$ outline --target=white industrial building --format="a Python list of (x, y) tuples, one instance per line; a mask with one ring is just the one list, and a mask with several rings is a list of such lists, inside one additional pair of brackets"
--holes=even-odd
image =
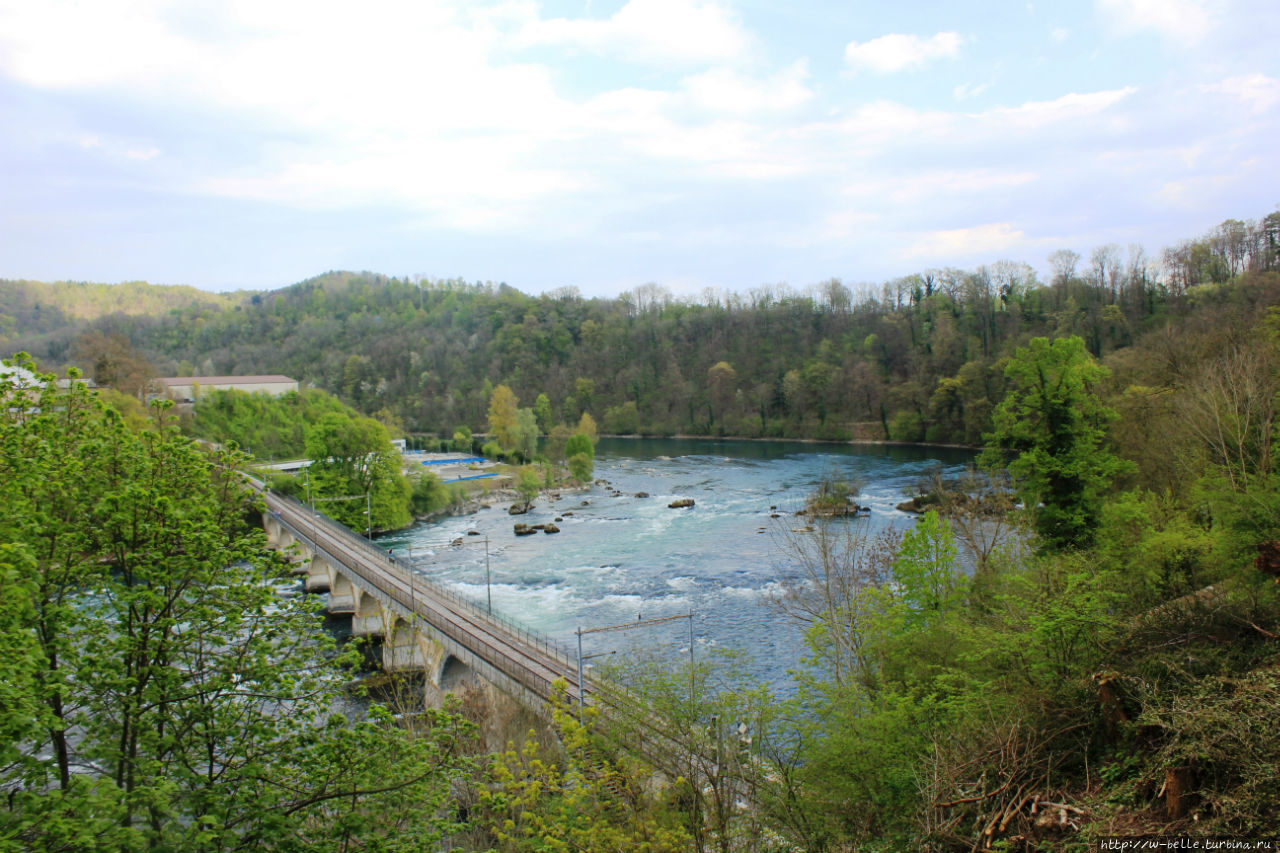
[(156, 381), (162, 389), (163, 396), (181, 402), (194, 402), (201, 393), (225, 390), (238, 390), (252, 393), (261, 392), (276, 396), (299, 389), (298, 381), (283, 375), (251, 375), (241, 376), (160, 377)]

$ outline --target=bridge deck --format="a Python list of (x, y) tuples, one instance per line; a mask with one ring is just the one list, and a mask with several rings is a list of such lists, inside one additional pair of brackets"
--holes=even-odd
[(409, 567), (346, 528), (295, 501), (270, 492), (263, 493), (269, 510), (299, 538), (338, 563), (341, 569), (385, 594), (407, 612), (413, 613), (438, 633), (540, 698), (549, 700), (555, 694), (554, 682), (561, 679), (568, 684), (568, 699), (576, 704), (578, 697), (576, 661), (545, 637), (500, 618), (440, 584), (418, 576)]

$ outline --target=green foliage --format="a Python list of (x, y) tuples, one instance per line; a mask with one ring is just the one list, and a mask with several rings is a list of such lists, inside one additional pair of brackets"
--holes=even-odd
[(262, 392), (252, 393), (236, 390), (215, 391), (201, 396), (194, 408), (194, 416), (190, 423), (190, 430), (196, 437), (224, 444), (232, 442), (262, 459), (298, 459), (306, 454), (306, 431), (327, 414), (344, 415), (349, 418), (358, 415), (334, 396), (317, 389), (308, 389), (275, 396)]
[(517, 409), (515, 428), (512, 433), (513, 448), (515, 452), (521, 454), (526, 461), (531, 461), (537, 453), (537, 443), (539, 432), (534, 411), (528, 408)]
[[(313, 462), (309, 470), (311, 494), (318, 499), (347, 497), (351, 499), (326, 502), (324, 512), (355, 530), (365, 530), (370, 522), (365, 513), (371, 508), (373, 528), (392, 529), (406, 526), (411, 520), (410, 507), (412, 488), (400, 469), (399, 455), (390, 443), (385, 427), (375, 420), (331, 411), (309, 427), (306, 433), (306, 451)], [(369, 495), (368, 506), (357, 497)]]
[(516, 489), (523, 499), (526, 505), (532, 504), (541, 490), (544, 478), (540, 467), (528, 465), (518, 469), (516, 479)]
[(580, 432), (569, 437), (565, 445), (564, 452), (567, 458), (571, 458), (578, 455), (585, 455), (590, 459), (594, 459), (594, 444), (589, 436)]
[(538, 428), (541, 433), (546, 434), (550, 432), (554, 423), (554, 418), (550, 401), (548, 395), (544, 393), (539, 393), (535, 401), (533, 411)]
[(1131, 585), (1127, 591), (1134, 602), (1152, 602), (1189, 593), (1213, 578), (1212, 557), (1216, 539), (1204, 525), (1197, 523), (1169, 494), (1159, 495), (1139, 490), (1118, 494), (1106, 503), (1101, 514), (1097, 546), (1110, 564), (1126, 566)]
[(901, 410), (894, 415), (889, 427), (889, 437), (895, 441), (918, 442), (925, 440), (926, 436), (924, 423), (918, 412), (907, 410)]
[(626, 401), (620, 405), (607, 408), (604, 415), (603, 425), (605, 432), (619, 435), (629, 435), (637, 433), (640, 428), (640, 419), (636, 403), (632, 401)]
[(488, 415), (488, 427), (496, 442), (505, 450), (515, 449), (516, 443), (517, 417), (518, 399), (508, 386), (501, 384), (494, 389), (489, 402)]
[(470, 429), (464, 425), (456, 429), (453, 434), (449, 449), (455, 452), (469, 453), (472, 449), (472, 433)]
[[(753, 435), (886, 437), (891, 419), (904, 410), (918, 413), (925, 429), (903, 421), (901, 435), (978, 444), (1002, 395), (996, 364), (1031, 337), (1078, 335), (1096, 358), (1127, 348), (1142, 332), (1181, 314), (1254, 301), (1277, 267), (1274, 213), (1255, 222), (1228, 221), (1203, 237), (1171, 248), (1162, 257), (1167, 273), (1157, 280), (1139, 247), (1123, 262), (1112, 247), (1102, 247), (1103, 269), (1056, 262), (1052, 281), (1041, 283), (1027, 266), (1000, 261), (970, 270), (943, 268), (888, 281), (855, 297), (842, 286), (797, 290), (772, 284), (710, 303), (639, 291), (608, 300), (528, 296), (502, 284), (453, 280), (417, 281), (368, 273), (332, 272), (271, 293), (212, 296), (174, 303), (170, 288), (0, 282), (0, 314), (9, 346), (26, 347), (48, 361), (67, 359), (66, 341), (83, 331), (121, 335), (163, 373), (286, 373), (332, 392), (367, 415), (387, 407), (413, 432), (451, 433), (460, 422), (479, 430), (498, 381), (527, 401), (546, 395), (545, 405), (533, 404), (540, 431), (546, 434), (558, 418), (574, 426), (585, 410), (603, 417), (635, 401), (641, 433), (655, 434), (733, 432)], [(72, 316), (103, 297), (113, 304)], [(935, 403), (934, 394), (944, 380), (955, 381)], [(914, 387), (910, 400), (897, 390)]]
[(1009, 361), (1005, 371), (1014, 388), (994, 412), (994, 431), (986, 437), (992, 446), (981, 458), (989, 469), (1006, 465), (1046, 547), (1057, 549), (1088, 544), (1093, 538), (1102, 498), (1112, 479), (1132, 467), (1106, 449), (1106, 427), (1117, 415), (1098, 400), (1096, 385), (1110, 374), (1089, 355), (1081, 338), (1071, 337), (1050, 342), (1047, 338), (1035, 338)]
[(36, 578), (36, 561), (22, 544), (0, 542), (0, 766), (11, 766), (21, 759), (20, 745), (37, 735), (40, 724), (47, 724), (38, 697), (38, 678), (47, 665), (35, 630), (36, 610), (33, 602), (38, 586)]
[(338, 849), (357, 839), (369, 849), (408, 850), (434, 846), (449, 823), (444, 805), (465, 765), (456, 746), (466, 724), (440, 713), (430, 729), (412, 737), (375, 706), (365, 721), (330, 715), (356, 658), (336, 653), (312, 599), (279, 597), (274, 587), (288, 578), (285, 562), (268, 556), (261, 532), (245, 525), (245, 516), (262, 510), (236, 466), (244, 461), (232, 452), (206, 453), (178, 433), (166, 404), (153, 406), (151, 428), (134, 432), (80, 383), (61, 391), (52, 382), (25, 391), (0, 378), (0, 397), (12, 403), (20, 394), (32, 404), (0, 407), (0, 614), (0, 726), (6, 808), (0, 812), (0, 845), (6, 849), (215, 850), (247, 849), (313, 851)]
[(902, 621), (906, 629), (936, 623), (943, 613), (959, 604), (957, 592), (957, 550), (948, 522), (931, 509), (918, 519), (915, 525), (904, 534), (897, 555), (892, 564), (895, 599), (900, 604)]
[(438, 512), (451, 506), (458, 502), (458, 495), (443, 484), (433, 472), (425, 470), (417, 474), (412, 481), (412, 494), (411, 499), (414, 515), (426, 515)]
[(562, 853), (579, 850), (657, 853), (679, 853), (692, 850), (691, 842), (668, 798), (670, 792), (656, 791), (651, 783), (651, 771), (643, 762), (611, 747), (596, 728), (603, 723), (592, 709), (581, 723), (567, 712), (562, 700), (554, 710), (554, 728), (564, 752), (559, 757), (546, 754), (531, 735), (518, 751), (513, 744), (492, 757), (488, 784), (479, 792), (478, 819), (488, 830), (498, 852), (535, 851)]
[(589, 483), (592, 478), (594, 465), (592, 457), (585, 452), (576, 453), (569, 457), (568, 464), (570, 474), (573, 479), (583, 483)]

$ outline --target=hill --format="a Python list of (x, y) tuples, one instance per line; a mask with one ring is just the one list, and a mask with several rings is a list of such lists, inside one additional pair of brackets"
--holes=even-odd
[[(273, 292), (202, 299), (189, 290), (141, 287), (132, 312), (109, 313), (108, 286), (87, 286), (97, 317), (86, 322), (17, 322), (5, 348), (27, 350), (53, 366), (75, 361), (74, 338), (87, 331), (124, 337), (163, 374), (284, 373), (331, 392), (368, 415), (385, 410), (412, 431), (450, 434), (460, 424), (482, 428), (493, 387), (506, 383), (527, 407), (545, 393), (549, 421), (572, 423), (589, 411), (605, 432), (871, 439), (979, 443), (1005, 390), (1003, 360), (1032, 337), (1079, 335), (1094, 357), (1109, 357), (1151, 332), (1216, 311), (1223, 301), (1271, 302), (1279, 259), (1280, 213), (1254, 221), (1229, 220), (1203, 236), (1163, 251), (1159, 265), (1138, 247), (1102, 246), (1085, 259), (1072, 252), (1054, 252), (1052, 278), (1045, 282), (1027, 265), (1000, 261), (971, 270), (929, 269), (874, 286), (849, 287), (835, 279), (801, 290), (774, 284), (742, 293), (708, 292), (698, 301), (678, 300), (658, 285), (645, 285), (613, 299), (584, 299), (572, 288), (534, 297), (503, 284), (446, 280), (414, 281), (369, 273), (331, 272)], [(70, 301), (74, 285), (59, 285), (59, 299)], [(15, 315), (1, 290), (0, 313)]]

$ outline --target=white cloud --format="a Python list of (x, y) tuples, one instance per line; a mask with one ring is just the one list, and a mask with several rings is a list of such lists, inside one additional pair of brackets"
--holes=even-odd
[(844, 188), (845, 197), (879, 200), (898, 206), (917, 205), (946, 195), (961, 196), (979, 196), (994, 191), (1012, 189), (1030, 184), (1040, 178), (1037, 173), (1025, 170), (1012, 171), (989, 168), (974, 169), (919, 169), (905, 174), (859, 179)]
[(1198, 43), (1217, 26), (1219, 11), (1217, 0), (1096, 0), (1096, 6), (1101, 14), (1120, 32), (1126, 34), (1148, 29), (1155, 31), (1165, 38), (1180, 44), (1193, 45)]
[(748, 51), (752, 40), (730, 9), (712, 0), (630, 0), (616, 13), (608, 19), (536, 19), (529, 21), (517, 37), (521, 44), (575, 47), (598, 54), (657, 64), (706, 64), (738, 59)]
[(984, 119), (999, 122), (1006, 125), (1032, 128), (1090, 117), (1107, 110), (1138, 91), (1135, 86), (1118, 89), (1084, 93), (1070, 93), (1048, 101), (1030, 101), (1013, 108), (997, 108), (979, 116)]
[(966, 83), (955, 86), (953, 90), (954, 97), (958, 100), (964, 100), (975, 97), (979, 95), (989, 88), (990, 83), (986, 83), (975, 85)]
[(1025, 241), (1025, 234), (1008, 221), (956, 229), (932, 231), (921, 235), (902, 252), (905, 258), (927, 257), (940, 259), (991, 255), (1001, 253)]
[(1055, 27), (1050, 30), (1050, 38), (1055, 42), (1060, 43), (1065, 42), (1070, 35), (1070, 30), (1063, 27)]
[(919, 109), (897, 101), (877, 101), (861, 105), (849, 115), (833, 125), (824, 126), (822, 130), (831, 129), (849, 145), (859, 149), (889, 153), (907, 146), (971, 143), (999, 145), (1013, 139), (1022, 140), (1039, 130), (1094, 118), (1106, 112), (1137, 91), (1133, 86), (1122, 89), (1083, 93), (1072, 93), (1047, 101), (1030, 101), (1011, 107), (997, 107), (975, 112), (959, 112)]
[(810, 101), (815, 93), (805, 83), (809, 75), (807, 61), (801, 60), (764, 80), (749, 78), (727, 68), (717, 68), (686, 78), (681, 87), (697, 107), (710, 111), (743, 114), (791, 109)]
[(1248, 106), (1253, 113), (1257, 114), (1266, 112), (1280, 103), (1280, 81), (1261, 73), (1229, 77), (1216, 84), (1201, 86), (1202, 91), (1220, 93), (1236, 98)]
[[(1120, 73), (1094, 91), (1071, 92), (1048, 73), (1026, 78), (1024, 100), (988, 107), (1009, 89), (999, 61), (986, 72), (951, 63), (952, 80), (889, 98), (871, 82), (857, 93), (822, 66), (786, 53), (797, 40), (772, 42), (749, 33), (728, 0), (614, 0), (610, 12), (546, 19), (538, 1), (376, 0), (358, 10), (324, 0), (309, 6), (283, 0), (234, 0), (197, 7), (175, 0), (0, 0), (0, 76), (24, 96), (7, 105), (12, 135), (53, 165), (46, 172), (72, 181), (64, 162), (163, 190), (349, 213), (351, 243), (390, 246), (398, 230), (421, 238), (408, 252), (480, 242), (453, 239), (459, 230), (500, 236), (514, 244), (592, 245), (599, 257), (626, 253), (662, 264), (675, 244), (696, 264), (712, 264), (718, 245), (752, 256), (744, 284), (766, 274), (801, 282), (809, 270), (860, 277), (911, 258), (960, 263), (1033, 246), (1069, 218), (1102, 233), (1118, 209), (1163, 216), (1159, 197), (1193, 208), (1201, 189), (1223, 199), (1246, 184), (1267, 187), (1265, 130), (1273, 130), (1280, 89), (1271, 66), (1236, 52), (1192, 79), (1161, 66), (1157, 44), (1138, 45), (1155, 69), (1139, 96)], [(966, 37), (948, 31), (930, 36), (892, 35), (848, 46), (848, 67), (870, 71), (907, 70), (969, 53)], [(1079, 200), (1082, 185), (1104, 186), (1132, 203), (1099, 207)], [(1226, 157), (1241, 179), (1227, 188), (1196, 179)], [(359, 237), (372, 207), (393, 224), (373, 237)], [(1021, 36), (1028, 52), (1048, 48), (1043, 22)], [(452, 271), (485, 263), (455, 251)], [(642, 275), (675, 279), (684, 271), (655, 269)], [(101, 121), (117, 109), (137, 124)], [(1108, 4), (1136, 15), (1142, 3)], [(619, 273), (589, 271), (603, 282)]]
[(868, 70), (881, 74), (921, 68), (937, 59), (956, 58), (964, 41), (958, 32), (947, 31), (925, 38), (911, 34), (890, 34), (865, 42), (851, 42), (846, 46), (844, 54), (846, 62), (853, 70)]

